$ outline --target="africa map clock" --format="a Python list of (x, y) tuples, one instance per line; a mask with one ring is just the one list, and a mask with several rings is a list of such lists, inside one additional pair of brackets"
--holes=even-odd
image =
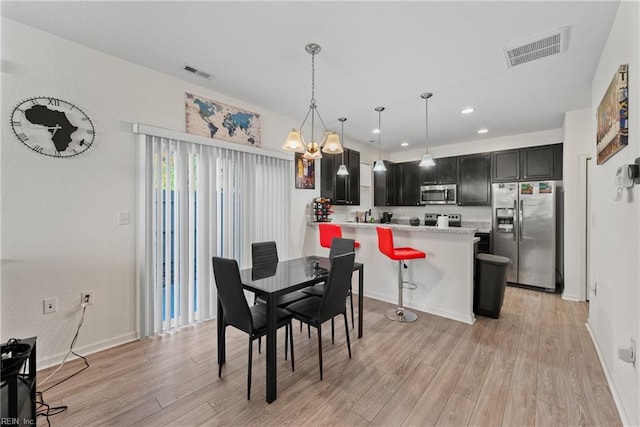
[(29, 148), (38, 153), (53, 157), (70, 157), (78, 155), (90, 148), (95, 138), (95, 131), (92, 121), (82, 110), (72, 103), (54, 97), (34, 97), (25, 100), (15, 107), (11, 115), (11, 126), (18, 139)]

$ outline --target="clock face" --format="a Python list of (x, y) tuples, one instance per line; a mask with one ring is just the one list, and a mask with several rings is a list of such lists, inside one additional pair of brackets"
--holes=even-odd
[(75, 156), (87, 150), (93, 144), (95, 136), (95, 130), (92, 122), (84, 112), (73, 104), (60, 99), (49, 97), (34, 97), (24, 101), (14, 108), (11, 117), (11, 126), (18, 139), (29, 148), (41, 154), (53, 157), (70, 157)]

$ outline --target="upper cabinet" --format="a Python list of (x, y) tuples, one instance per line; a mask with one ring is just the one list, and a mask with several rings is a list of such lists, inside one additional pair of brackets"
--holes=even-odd
[(492, 182), (515, 181), (520, 178), (520, 173), (519, 150), (515, 149), (516, 150), (508, 150), (495, 152), (491, 153), (492, 178)]
[(399, 200), (396, 200), (396, 203), (401, 206), (420, 206), (420, 181), (421, 169), (419, 166), (420, 161), (413, 161), (396, 164), (399, 187)]
[[(334, 205), (360, 205), (360, 152), (345, 148), (342, 155), (323, 155), (321, 162), (321, 197), (330, 198)], [(344, 163), (349, 171), (349, 175), (343, 176), (337, 175), (337, 171), (342, 162), (343, 155), (344, 157)]]
[(494, 152), (492, 154), (492, 181), (496, 182), (551, 179), (556, 180), (562, 179), (562, 158), (563, 154), (562, 149), (562, 144), (549, 145)]
[(396, 201), (399, 197), (398, 190), (396, 167), (395, 163), (385, 160), (384, 163), (386, 168), (386, 172), (373, 172), (374, 176), (373, 180), (374, 184), (374, 206), (393, 206), (398, 205)]
[(476, 154), (458, 157), (458, 176), (457, 183), (458, 192), (457, 197), (458, 201), (458, 205), (490, 205), (491, 201), (490, 192), (490, 154)]
[(457, 184), (457, 197), (458, 205), (491, 205), (491, 182), (547, 180), (562, 180), (562, 144), (548, 145), (453, 157), (435, 159), (436, 166), (428, 168), (419, 168), (419, 161), (396, 163), (384, 161), (388, 171), (374, 174), (374, 206), (420, 206), (420, 186), (432, 184)]
[(420, 168), (420, 179), (422, 184), (455, 184), (457, 180), (457, 157), (448, 157), (435, 159), (434, 158), (435, 166), (428, 168)]
[(562, 144), (551, 145), (536, 147), (532, 147), (520, 150), (520, 166), (522, 179), (527, 180), (552, 179), (562, 179)]

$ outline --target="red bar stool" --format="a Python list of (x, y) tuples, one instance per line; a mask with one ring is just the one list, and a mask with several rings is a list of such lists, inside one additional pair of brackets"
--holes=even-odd
[(417, 320), (417, 315), (409, 310), (405, 310), (403, 303), (403, 290), (404, 284), (402, 272), (403, 266), (406, 268), (404, 261), (411, 259), (415, 259), (426, 258), (426, 253), (409, 247), (394, 247), (392, 228), (376, 227), (378, 238), (378, 245), (380, 252), (390, 258), (399, 262), (398, 267), (398, 284), (399, 302), (397, 308), (388, 310), (384, 315), (391, 320), (402, 322), (411, 322)]
[[(327, 223), (319, 223), (318, 226), (319, 227), (320, 245), (325, 248), (331, 248), (331, 245), (334, 238), (342, 238), (342, 234), (340, 225)], [(360, 247), (360, 243), (356, 241), (355, 246), (356, 249)]]

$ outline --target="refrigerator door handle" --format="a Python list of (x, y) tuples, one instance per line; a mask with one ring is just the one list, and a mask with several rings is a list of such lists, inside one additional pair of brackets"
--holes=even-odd
[[(518, 211), (517, 204), (517, 199), (513, 201), (513, 215), (515, 220), (519, 222), (518, 218), (516, 215), (517, 209)], [(513, 240), (516, 241), (518, 240), (518, 226), (520, 225), (514, 224), (513, 229)]]
[(522, 236), (523, 220), (523, 201), (521, 198), (520, 203), (519, 216), (518, 220), (519, 234), (519, 239), (522, 240)]

